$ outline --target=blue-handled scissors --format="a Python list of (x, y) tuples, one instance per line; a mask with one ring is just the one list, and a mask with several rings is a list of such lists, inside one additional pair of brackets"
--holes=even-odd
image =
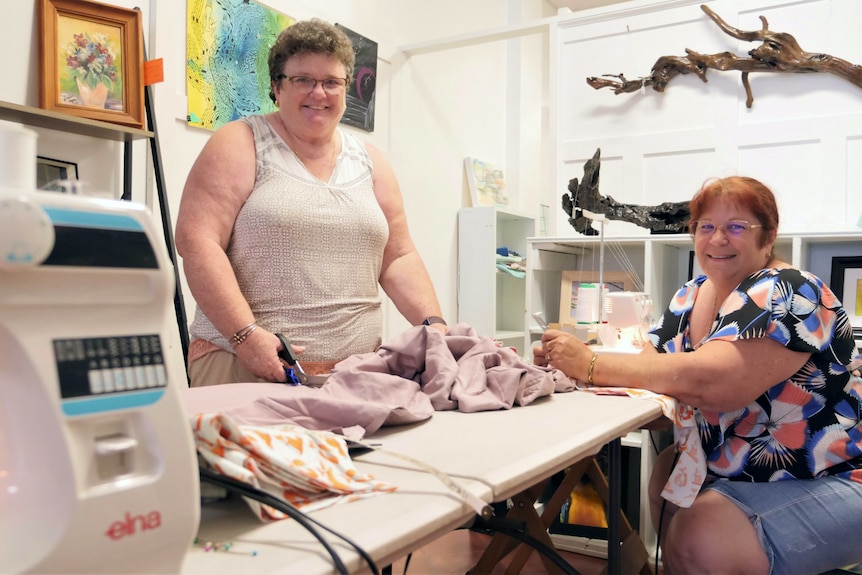
[(303, 370), (293, 349), (287, 337), (280, 333), (275, 333), (284, 348), (278, 351), (278, 356), (290, 366), (285, 368), (285, 374), (287, 378), (287, 383), (295, 385), (303, 385), (315, 387), (320, 387), (325, 383), (328, 377), (327, 375), (309, 375)]

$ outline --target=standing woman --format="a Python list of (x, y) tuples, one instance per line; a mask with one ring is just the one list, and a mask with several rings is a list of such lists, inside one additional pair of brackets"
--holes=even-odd
[[(778, 210), (772, 192), (759, 181), (741, 176), (710, 181), (692, 198), (690, 228), (699, 265), (705, 274), (682, 285), (649, 338), (652, 344), (635, 356), (597, 355), (572, 335), (549, 329), (534, 350), (537, 363), (550, 365), (591, 385), (639, 388), (671, 396), (693, 408), (699, 438), (692, 437), (695, 455), (705, 458), (706, 476), (679, 474), (677, 445), (660, 454), (650, 481), (651, 515), (661, 539), (665, 572), (671, 575), (687, 574), (810, 575), (862, 561), (862, 378), (852, 372), (862, 364), (846, 312), (829, 288), (817, 277), (778, 260), (773, 250), (778, 230)], [(692, 498), (676, 504), (663, 500), (687, 480)]]
[(273, 113), (246, 117), (223, 126), (211, 136), (189, 173), (178, 214), (176, 244), (197, 309), (191, 328), (189, 371), (192, 386), (249, 381), (283, 382), (287, 376), (278, 354), (281, 344), (275, 333), (284, 333), (302, 355), (304, 371), (314, 374), (328, 371), (335, 363), (351, 355), (375, 351), (382, 339), (382, 314), (378, 283), (408, 321), (415, 325), (425, 323), (445, 333), (447, 329), (430, 278), (409, 234), (401, 194), (393, 169), (381, 152), (339, 128), (355, 58), (349, 38), (336, 27), (318, 19), (294, 23), (280, 34), (269, 54), (271, 97), (278, 109)]

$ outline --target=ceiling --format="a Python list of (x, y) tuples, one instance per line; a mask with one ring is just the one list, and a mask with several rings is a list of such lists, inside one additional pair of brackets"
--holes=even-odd
[(628, 0), (546, 0), (549, 4), (558, 9), (561, 8), (567, 8), (573, 11), (583, 10), (593, 8), (615, 4), (626, 1)]

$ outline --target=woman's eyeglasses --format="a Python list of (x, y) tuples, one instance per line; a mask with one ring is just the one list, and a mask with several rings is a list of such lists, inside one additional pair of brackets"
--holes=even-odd
[(727, 236), (738, 237), (747, 230), (754, 228), (763, 227), (761, 224), (752, 224), (747, 221), (741, 220), (734, 220), (722, 225), (717, 225), (709, 221), (691, 221), (690, 226), (694, 235), (705, 236), (711, 236), (717, 229), (721, 229)]
[(319, 82), (323, 89), (327, 94), (336, 95), (343, 92), (347, 83), (347, 78), (328, 78), (321, 80), (306, 76), (287, 76), (284, 74), (279, 74), (275, 79), (280, 80), (285, 79), (290, 82), (293, 88), (302, 93), (307, 94), (311, 93), (316, 87)]

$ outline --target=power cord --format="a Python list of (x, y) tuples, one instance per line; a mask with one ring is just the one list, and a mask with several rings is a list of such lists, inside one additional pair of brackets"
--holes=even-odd
[(200, 468), (200, 481), (213, 484), (268, 505), (284, 513), (308, 530), (321, 544), (329, 554), (338, 572), (344, 575), (348, 575), (349, 571), (344, 564), (337, 552), (315, 527), (316, 525), (347, 543), (365, 560), (373, 575), (381, 575), (371, 556), (350, 539), (303, 513), (287, 501), (278, 498), (247, 484), (204, 468)]

